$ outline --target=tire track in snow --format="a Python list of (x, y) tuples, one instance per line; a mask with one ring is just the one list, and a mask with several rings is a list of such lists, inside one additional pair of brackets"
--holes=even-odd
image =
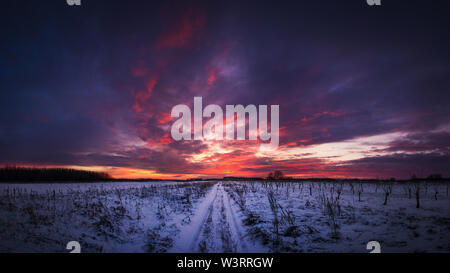
[(187, 253), (192, 252), (196, 252), (196, 247), (198, 243), (201, 234), (204, 228), (206, 222), (212, 212), (213, 205), (217, 196), (218, 184), (215, 184), (211, 190), (208, 193), (204, 199), (199, 205), (195, 214), (192, 218), (189, 224), (184, 226), (180, 224), (178, 224), (180, 231), (179, 235), (175, 241), (172, 248), (167, 252), (179, 252), (177, 253), (185, 252)]
[(179, 225), (180, 231), (179, 235), (172, 248), (168, 252), (214, 252), (218, 253), (231, 252), (262, 252), (267, 251), (255, 242), (249, 241), (246, 230), (237, 214), (238, 209), (224, 189), (222, 183), (217, 183), (210, 191), (198, 207), (196, 212), (189, 225)]
[(201, 234), (198, 239), (197, 248), (194, 249), (195, 252), (231, 252), (230, 242), (230, 233), (226, 231), (228, 231), (228, 224), (223, 214), (224, 209), (223, 204), (222, 188), (220, 184), (217, 190), (216, 197), (212, 205), (207, 219), (204, 223)]
[(232, 238), (234, 238), (234, 252), (247, 252), (247, 244), (246, 244), (244, 236), (245, 232), (242, 226), (242, 224), (240, 220), (236, 215), (236, 213), (233, 208), (231, 204), (231, 202), (227, 192), (226, 191), (222, 189), (222, 194), (224, 201), (226, 213), (226, 216), (230, 227), (230, 231), (232, 235)]

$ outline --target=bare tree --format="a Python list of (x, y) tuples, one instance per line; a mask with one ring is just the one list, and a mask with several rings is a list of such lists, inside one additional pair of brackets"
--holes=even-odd
[(385, 199), (383, 205), (387, 205), (388, 198), (389, 196), (392, 192), (392, 185), (390, 184), (384, 184), (383, 186), (383, 190), (385, 194)]
[(434, 184), (434, 186), (433, 186), (435, 194), (434, 193), (435, 200), (438, 200), (437, 195), (438, 197), (439, 191), (439, 184)]
[(364, 190), (363, 188), (363, 184), (361, 183), (359, 183), (358, 192), (358, 201), (361, 202), (361, 194)]
[(274, 173), (273, 177), (275, 178), (273, 179), (277, 179), (276, 180), (284, 178), (284, 173), (283, 175), (282, 171), (276, 170)]
[(352, 182), (349, 182), (349, 185), (351, 189), (353, 195), (355, 193), (354, 186)]
[(272, 211), (274, 219), (273, 218), (273, 223), (275, 238), (273, 242), (273, 246), (276, 250), (278, 248), (280, 241), (280, 236), (279, 227), (280, 223), (278, 214), (279, 206), (274, 195), (273, 191), (268, 191), (267, 196), (269, 201), (270, 207)]
[(420, 208), (420, 185), (419, 183), (415, 183), (414, 186), (415, 195), (416, 199), (416, 208)]

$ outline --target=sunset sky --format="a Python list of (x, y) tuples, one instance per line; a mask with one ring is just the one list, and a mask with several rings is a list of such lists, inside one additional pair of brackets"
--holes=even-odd
[[(117, 178), (176, 178), (242, 176), (266, 176), (270, 171), (281, 170), (289, 176), (310, 177), (408, 178), (412, 175), (425, 176), (435, 172), (450, 177), (450, 51), (448, 10), (441, 5), (446, 1), (382, 1), (382, 7), (369, 7), (365, 1), (117, 1), (83, 0), (81, 7), (69, 7), (64, 0), (44, 1), (17, 1), (3, 2), (0, 11), (0, 165), (12, 164), (28, 166), (67, 167), (104, 171)], [(193, 96), (202, 96), (204, 105), (217, 104), (225, 108), (226, 104), (280, 105), (280, 145), (277, 151), (261, 151), (258, 141), (174, 141), (170, 135), (172, 106), (185, 104), (193, 108)]]

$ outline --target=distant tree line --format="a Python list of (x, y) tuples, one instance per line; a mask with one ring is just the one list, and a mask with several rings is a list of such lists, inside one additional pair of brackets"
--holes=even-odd
[(83, 170), (79, 170), (68, 168), (42, 168), (26, 167), (6, 166), (0, 169), (0, 182), (19, 182), (47, 181), (51, 181), (49, 182), (58, 181), (103, 181), (112, 179), (108, 173), (102, 172), (87, 171)]

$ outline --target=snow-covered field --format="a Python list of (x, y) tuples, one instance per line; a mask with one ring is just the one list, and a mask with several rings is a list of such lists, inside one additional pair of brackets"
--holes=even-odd
[[(381, 245), (381, 252), (450, 252), (450, 201), (447, 183), (334, 182), (202, 182), (127, 182), (60, 184), (0, 184), (0, 252), (68, 252), (65, 245), (70, 241), (78, 241), (83, 252), (368, 252), (366, 246), (369, 241), (378, 241)], [(419, 208), (417, 208), (417, 194), (419, 194)]]

